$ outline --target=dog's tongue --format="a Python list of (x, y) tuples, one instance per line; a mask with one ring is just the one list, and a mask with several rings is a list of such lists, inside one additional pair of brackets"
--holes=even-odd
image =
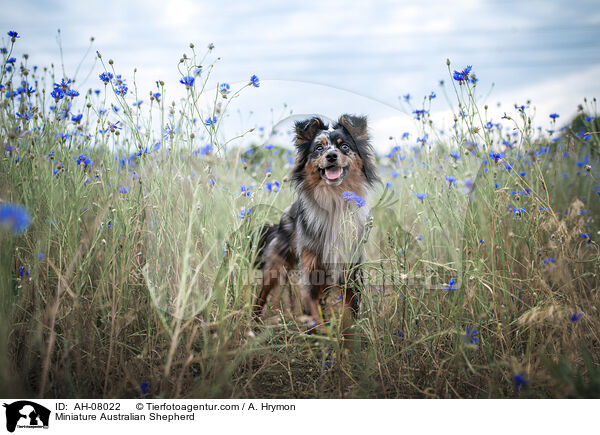
[(330, 180), (334, 180), (340, 177), (341, 175), (342, 170), (341, 168), (336, 166), (337, 167), (326, 168), (325, 171), (326, 177)]

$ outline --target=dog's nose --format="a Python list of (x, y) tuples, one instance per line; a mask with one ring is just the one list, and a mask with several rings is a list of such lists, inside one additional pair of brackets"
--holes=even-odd
[(337, 160), (338, 156), (337, 152), (333, 151), (330, 151), (326, 156), (326, 157), (329, 162), (333, 162)]

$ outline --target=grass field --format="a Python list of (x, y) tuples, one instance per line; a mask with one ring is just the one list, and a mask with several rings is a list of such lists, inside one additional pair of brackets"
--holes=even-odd
[(7, 397), (146, 397), (409, 398), (600, 397), (599, 285), (600, 138), (596, 99), (583, 102), (574, 120), (551, 115), (552, 130), (537, 128), (532, 104), (511, 108), (502, 119), (493, 119), (479, 102), (473, 71), (449, 69), (450, 75), (442, 91), (454, 105), (455, 124), (441, 132), (429, 113), (432, 94), (411, 107), (420, 135), (404, 135), (402, 130), (390, 139), (390, 152), (377, 157), (382, 182), (371, 194), (372, 220), (360, 314), (353, 327), (352, 344), (341, 341), (337, 295), (331, 295), (323, 310), (327, 323), (311, 334), (294, 311), (296, 292), (287, 288), (271, 302), (265, 322), (259, 326), (251, 317), (256, 290), (253, 247), (261, 224), (274, 221), (295, 196), (286, 177), (294, 154), (289, 149), (269, 146), (268, 137), (242, 148), (240, 138), (224, 138), (220, 131), (241, 92), (260, 92), (258, 79), (252, 76), (246, 85), (226, 87), (211, 80), (213, 49), (197, 56), (194, 46), (179, 66), (188, 97), (172, 104), (162, 99), (166, 84), (140, 96), (134, 82), (119, 77), (112, 62), (102, 58), (96, 85), (87, 90), (50, 68), (35, 68), (27, 57), (16, 54), (19, 38), (10, 36), (2, 56), (0, 111), (0, 208), (0, 395)]

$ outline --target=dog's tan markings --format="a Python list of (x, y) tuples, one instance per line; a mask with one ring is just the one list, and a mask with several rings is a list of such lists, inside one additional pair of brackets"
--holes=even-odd
[(338, 145), (342, 143), (342, 138), (339, 138), (338, 137), (337, 142)]
[(312, 191), (317, 187), (322, 180), (320, 176), (318, 160), (313, 160), (308, 162), (305, 166), (305, 170), (304, 185), (307, 190)]
[(344, 186), (344, 190), (348, 190), (353, 192), (360, 196), (364, 195), (364, 191), (365, 179), (363, 172), (363, 164), (362, 160), (358, 155), (354, 155), (354, 157), (351, 161), (348, 169), (348, 174), (346, 178), (342, 184)]
[(326, 145), (327, 147), (328, 141), (326, 137), (325, 137), (324, 137), (319, 140), (319, 144), (325, 147)]
[(319, 265), (318, 257), (313, 253), (309, 251), (305, 250), (306, 251), (303, 251), (301, 256), (302, 260), (302, 263), (304, 270), (309, 272), (318, 269)]

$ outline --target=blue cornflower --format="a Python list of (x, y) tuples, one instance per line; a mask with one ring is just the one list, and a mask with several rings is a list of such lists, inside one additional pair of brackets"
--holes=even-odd
[(219, 91), (225, 99), (227, 96), (230, 92), (230, 85), (227, 83), (222, 83), (220, 86)]
[(551, 257), (550, 257), (543, 259), (543, 262), (545, 265), (550, 264), (555, 262), (555, 259)]
[(166, 139), (170, 139), (172, 140), (176, 132), (176, 129), (172, 126), (168, 124), (167, 124), (165, 128), (163, 130), (163, 137)]
[(23, 266), (19, 266), (18, 273), (19, 277), (25, 277), (29, 276), (30, 272), (29, 269), (25, 269)]
[(93, 167), (94, 165), (94, 161), (90, 159), (90, 158), (83, 154), (81, 154), (76, 161), (77, 165), (79, 165), (83, 164), (85, 168), (89, 167)]
[(583, 315), (583, 313), (573, 313), (570, 317), (569, 319), (571, 323), (574, 323), (578, 321)]
[(244, 208), (244, 209), (241, 210), (239, 215), (238, 217), (239, 219), (243, 219), (251, 215), (252, 210)]
[(405, 94), (403, 97), (403, 99), (407, 102), (409, 102), (411, 98), (411, 95), (409, 94)]
[(207, 155), (212, 151), (213, 147), (211, 144), (206, 144), (204, 147), (200, 148), (200, 154), (203, 155)]
[(478, 331), (474, 329), (472, 330), (468, 327), (467, 326), (466, 333), (464, 339), (464, 341), (469, 343), (470, 344), (476, 344), (479, 342), (479, 338), (475, 336), (478, 335)]
[(350, 191), (344, 191), (343, 193), (343, 197), (345, 201), (354, 201), (357, 207), (360, 208), (365, 205), (366, 205), (366, 201), (361, 197)]
[(514, 387), (517, 393), (518, 392), (523, 388), (526, 388), (529, 383), (529, 381), (525, 379), (525, 375), (522, 373), (518, 373), (513, 376)]
[(126, 84), (125, 83), (121, 83), (118, 87), (115, 88), (115, 93), (123, 97), (127, 94), (128, 90), (128, 88)]
[(260, 86), (260, 82), (258, 77), (256, 75), (252, 75), (250, 79), (250, 84), (254, 85), (253, 86), (258, 88)]
[(421, 118), (425, 115), (429, 113), (427, 110), (419, 109), (415, 110), (413, 112), (414, 115), (416, 120), (421, 120)]
[(275, 193), (279, 192), (280, 188), (280, 184), (278, 181), (274, 181), (272, 182), (267, 182), (265, 185), (266, 190), (269, 192), (273, 192)]
[(79, 123), (82, 119), (83, 114), (77, 114), (79, 115), (74, 115), (71, 117), (71, 121), (76, 122), (74, 123)]
[(45, 254), (40, 252), (39, 254), (38, 252), (38, 257), (41, 262), (45, 257)]
[(103, 73), (99, 75), (100, 80), (106, 85), (114, 78), (114, 75), (112, 73), (108, 72), (103, 72)]
[(455, 185), (456, 179), (456, 177), (454, 176), (445, 176), (446, 180), (451, 184), (449, 185)]
[(460, 72), (455, 70), (452, 78), (460, 83), (468, 81), (469, 77), (469, 74), (472, 68), (472, 66), (468, 65), (464, 70), (460, 71)]
[(33, 113), (31, 112), (26, 112), (22, 113), (16, 112), (16, 116), (21, 119), (28, 120), (29, 120), (33, 117)]
[(418, 137), (417, 140), (417, 142), (420, 142), (424, 144), (427, 142), (428, 138), (428, 134), (423, 134), (425, 135), (421, 138)]
[(215, 125), (217, 124), (217, 117), (215, 116), (211, 117), (213, 118), (209, 117), (204, 121), (204, 123), (206, 126)]
[(195, 79), (191, 76), (184, 76), (181, 80), (180, 78), (180, 83), (185, 85), (186, 87), (186, 89), (191, 89), (191, 87), (193, 87)]
[(120, 187), (119, 189), (119, 193), (123, 194), (127, 194), (130, 190), (129, 188), (125, 187)]
[(125, 83), (125, 79), (123, 79), (121, 74), (117, 74), (115, 77), (113, 82), (114, 86), (120, 86), (124, 84)]
[(504, 158), (504, 154), (502, 153), (490, 152), (489, 155), (490, 158), (496, 162)]
[(64, 98), (64, 91), (59, 87), (55, 87), (51, 93), (51, 96), (57, 101), (58, 101)]
[(456, 284), (456, 280), (453, 278), (449, 280), (448, 284), (444, 284), (446, 285), (444, 286), (447, 291), (448, 292), (452, 292), (457, 290)]
[(555, 119), (559, 118), (560, 115), (556, 113), (553, 113), (548, 116), (553, 120), (557, 120)]
[(459, 151), (454, 151), (450, 153), (451, 157), (452, 157), (456, 160), (460, 159), (461, 157), (459, 153), (457, 152)]
[(157, 93), (152, 94), (152, 95), (157, 102), (160, 102), (161, 93), (155, 92)]
[(67, 79), (65, 82), (65, 78), (62, 78), (60, 83), (54, 83), (54, 87), (57, 88), (59, 88), (64, 92), (69, 89), (70, 85), (71, 85), (72, 81), (71, 79)]
[(427, 193), (416, 193), (417, 200), (418, 199), (422, 200), (427, 197)]
[(30, 218), (28, 210), (25, 208), (14, 204), (4, 203), (0, 205), (0, 225), (1, 225), (9, 229), (13, 234), (19, 234), (25, 231), (30, 226)]
[(144, 396), (149, 394), (150, 392), (150, 384), (147, 382), (142, 382), (140, 385), (141, 392)]
[(392, 171), (391, 174), (392, 177), (397, 178), (399, 175), (400, 174), (396, 171)]
[(484, 244), (485, 243), (484, 239), (480, 238), (479, 241), (480, 244)]
[(250, 190), (254, 187), (253, 186), (249, 186), (241, 185), (240, 187), (242, 196), (247, 197), (248, 197), (252, 196), (252, 191)]
[(76, 97), (80, 95), (78, 91), (70, 89), (68, 89), (65, 91), (65, 95), (71, 97)]
[(133, 107), (139, 107), (143, 104), (143, 100), (139, 100), (139, 101), (132, 103)]
[(435, 99), (436, 98), (436, 94), (433, 90), (428, 97), (431, 101), (431, 99)]
[(401, 339), (405, 337), (404, 336), (403, 333), (399, 330), (397, 330), (395, 334), (397, 337)]
[(8, 59), (7, 58), (6, 64), (8, 64), (12, 65), (16, 62), (16, 58), (12, 57)]
[(13, 31), (12, 30), (7, 33), (9, 37), (14, 40), (15, 39), (21, 37), (17, 34), (19, 33), (15, 31)]
[(265, 144), (265, 149), (270, 150), (274, 148), (274, 145), (272, 144), (267, 144), (266, 146)]

